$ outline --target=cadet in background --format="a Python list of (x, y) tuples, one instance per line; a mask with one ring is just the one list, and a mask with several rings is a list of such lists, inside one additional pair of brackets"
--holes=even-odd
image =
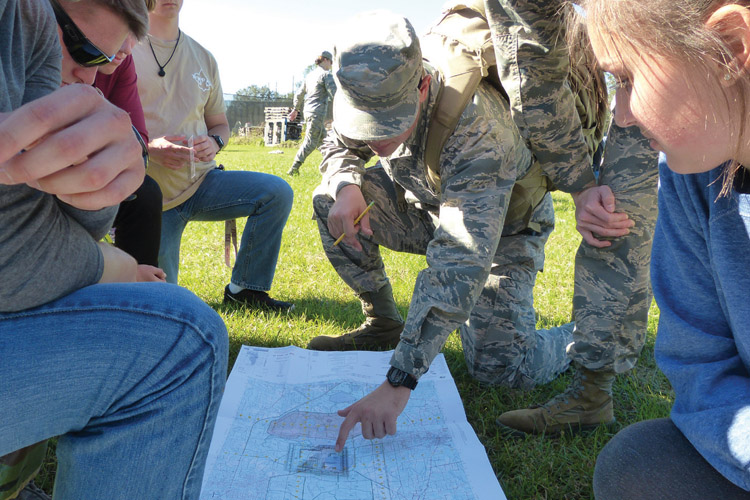
[(320, 146), (326, 134), (325, 120), (328, 113), (329, 105), (333, 100), (336, 90), (336, 85), (331, 74), (332, 56), (330, 52), (324, 50), (315, 60), (316, 67), (305, 77), (300, 88), (295, 95), (294, 102), (294, 109), (289, 115), (289, 120), (294, 120), (302, 108), (306, 126), (304, 139), (287, 174), (292, 176), (298, 174), (301, 166), (312, 151)]

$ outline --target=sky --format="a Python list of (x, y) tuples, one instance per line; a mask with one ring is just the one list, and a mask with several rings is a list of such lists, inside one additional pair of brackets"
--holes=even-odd
[(440, 15), (443, 0), (378, 0), (369, 2), (360, 0), (185, 0), (180, 16), (180, 28), (209, 50), (217, 60), (224, 94), (233, 93), (242, 88), (252, 85), (266, 85), (282, 94), (293, 90), (293, 84), (299, 84), (305, 70), (323, 50), (332, 51), (337, 29), (354, 14), (375, 8), (391, 10), (408, 18), (418, 34), (422, 34)]

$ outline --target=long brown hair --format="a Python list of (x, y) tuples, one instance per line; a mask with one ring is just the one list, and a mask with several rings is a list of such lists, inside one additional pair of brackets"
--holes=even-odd
[[(750, 0), (581, 0), (580, 5), (586, 13), (572, 12), (568, 19), (568, 36), (579, 36), (580, 31), (596, 32), (598, 36), (611, 41), (622, 60), (636, 58), (640, 55), (657, 56), (697, 65), (716, 77), (727, 75), (728, 80), (734, 80), (742, 91), (723, 86), (727, 109), (737, 110), (736, 116), (741, 117), (738, 126), (735, 156), (739, 152), (745, 133), (745, 117), (746, 106), (744, 90), (750, 88), (750, 78), (732, 63), (734, 56), (730, 48), (720, 34), (721, 25), (709, 27), (706, 23), (711, 14), (724, 5), (737, 5), (750, 8)], [(741, 166), (735, 159), (724, 170), (722, 196), (731, 192), (733, 178)], [(720, 68), (717, 75), (716, 66)]]

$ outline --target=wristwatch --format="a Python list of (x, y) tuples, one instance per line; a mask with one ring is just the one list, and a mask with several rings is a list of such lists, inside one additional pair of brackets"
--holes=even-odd
[(132, 125), (132, 129), (140, 146), (142, 150), (142, 156), (144, 163), (144, 165), (147, 169), (148, 165), (148, 161), (149, 157), (148, 148), (143, 138), (134, 125)]
[(404, 371), (392, 366), (387, 373), (387, 379), (390, 385), (394, 387), (398, 387), (403, 386), (413, 390), (416, 388), (418, 382), (416, 378), (410, 374)]
[(221, 136), (217, 134), (218, 135), (211, 135), (211, 136), (216, 142), (219, 147), (219, 151), (220, 151), (224, 148), (225, 144)]

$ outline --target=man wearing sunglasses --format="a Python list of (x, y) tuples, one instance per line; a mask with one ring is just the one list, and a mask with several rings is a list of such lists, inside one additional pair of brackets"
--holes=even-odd
[[(220, 318), (198, 298), (180, 288), (162, 284), (136, 287), (128, 284), (92, 285), (103, 279), (105, 257), (97, 242), (112, 221), (116, 205), (133, 192), (143, 179), (142, 150), (135, 138), (129, 118), (86, 85), (67, 85), (56, 91), (60, 83), (60, 52), (52, 9), (45, 1), (0, 0), (0, 138), (0, 266), (3, 278), (0, 282), (0, 419), (0, 464), (12, 471), (20, 462), (15, 450), (40, 448), (33, 444), (58, 435), (55, 498), (198, 498), (204, 462), (226, 373), (227, 333)], [(65, 55), (75, 59), (81, 67), (66, 71), (64, 79), (71, 76), (89, 84), (87, 70), (110, 60), (129, 32), (144, 34), (147, 22), (144, 0), (63, 0), (55, 7)], [(0, 499), (15, 495), (29, 478), (22, 474), (12, 477), (0, 473)], [(43, 492), (24, 490), (18, 498), (45, 498)]]

